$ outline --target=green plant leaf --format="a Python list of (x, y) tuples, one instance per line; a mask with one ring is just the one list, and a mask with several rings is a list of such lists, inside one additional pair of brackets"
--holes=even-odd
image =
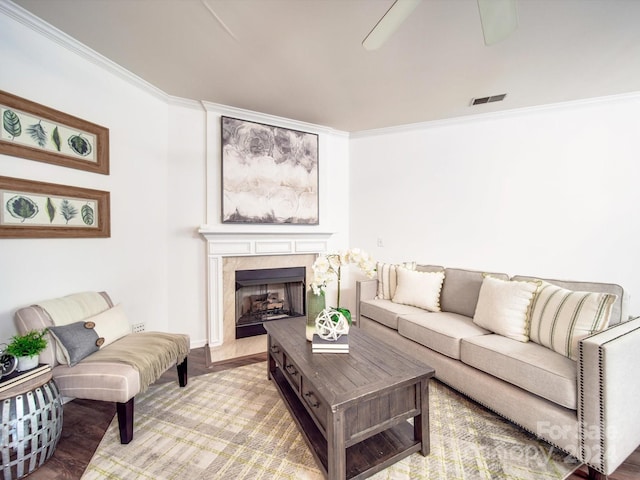
[(50, 197), (47, 197), (46, 208), (47, 209), (47, 213), (50, 219), (50, 223), (52, 223), (54, 219), (56, 211), (55, 205), (53, 203)]
[(22, 223), (27, 219), (33, 218), (38, 212), (38, 208), (35, 202), (33, 202), (30, 198), (19, 195), (10, 198), (7, 202), (6, 207), (9, 213), (15, 218), (20, 218)]
[(11, 341), (7, 347), (6, 352), (17, 357), (37, 355), (45, 349), (47, 345), (47, 341), (44, 337), (48, 330), (46, 328), (40, 331), (36, 330), (30, 331), (24, 335), (16, 335), (12, 337)]
[(5, 110), (3, 114), (3, 127), (6, 132), (14, 138), (20, 136), (22, 132), (21, 122), (17, 114), (11, 110)]
[(72, 219), (78, 215), (78, 210), (66, 199), (64, 199), (61, 204), (60, 209), (60, 213), (65, 219), (67, 224)]
[(43, 126), (42, 128), (41, 122), (36, 123), (38, 124), (31, 125), (27, 127), (26, 132), (30, 135), (33, 140), (35, 140), (40, 147), (45, 147), (47, 140), (47, 135)]
[(86, 156), (90, 154), (92, 149), (90, 143), (85, 139), (79, 135), (73, 135), (68, 139), (68, 143), (71, 149), (78, 154), (82, 156)]
[(86, 204), (81, 208), (81, 213), (83, 222), (87, 225), (93, 225), (94, 221), (94, 211), (93, 209), (90, 205)]
[(56, 126), (53, 131), (52, 134), (52, 140), (56, 147), (57, 151), (61, 151), (61, 139), (60, 139), (58, 127)]

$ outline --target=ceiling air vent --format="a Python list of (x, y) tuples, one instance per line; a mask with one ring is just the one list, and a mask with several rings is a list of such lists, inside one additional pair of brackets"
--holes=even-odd
[(471, 102), (471, 105), (476, 105), (490, 103), (504, 100), (507, 94), (501, 94), (497, 95), (479, 98), (473, 98)]

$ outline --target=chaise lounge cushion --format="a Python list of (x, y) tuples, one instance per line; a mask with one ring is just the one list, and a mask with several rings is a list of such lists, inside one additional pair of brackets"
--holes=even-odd
[(577, 383), (576, 362), (547, 348), (532, 342), (524, 343), (495, 334), (481, 336), (467, 337), (461, 341), (461, 357), (462, 362), (499, 378), (567, 408), (575, 410), (577, 406)]
[(140, 389), (140, 376), (138, 371), (132, 366), (120, 363), (108, 362), (81, 362), (74, 366), (58, 365), (52, 370), (57, 385), (64, 396), (68, 397), (104, 401), (110, 401), (124, 403), (133, 397)]
[(457, 314), (444, 312), (430, 313), (422, 311), (422, 313), (401, 315), (398, 320), (398, 333), (403, 336), (451, 358), (460, 360), (460, 345), (463, 338), (487, 335), (491, 332), (474, 324), (470, 318)]

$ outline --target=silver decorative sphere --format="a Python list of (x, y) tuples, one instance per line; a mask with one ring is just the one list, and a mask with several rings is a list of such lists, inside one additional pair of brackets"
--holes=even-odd
[[(336, 341), (341, 335), (349, 333), (349, 324), (345, 316), (339, 311), (332, 309), (323, 309), (317, 317), (315, 322), (316, 324), (316, 333), (323, 339), (331, 341)], [(337, 316), (338, 320), (334, 321)]]

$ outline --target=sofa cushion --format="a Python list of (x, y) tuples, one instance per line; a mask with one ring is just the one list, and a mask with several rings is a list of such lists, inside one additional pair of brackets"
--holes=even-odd
[[(442, 311), (456, 313), (470, 317), (474, 316), (480, 290), (484, 276), (484, 272), (479, 271), (451, 268), (445, 269), (445, 277), (441, 294), (440, 303)], [(506, 280), (510, 278), (507, 274), (495, 273), (490, 273), (492, 277)]]
[(473, 320), (477, 325), (509, 338), (526, 343), (529, 339), (529, 311), (534, 296), (541, 282), (529, 281), (514, 281), (497, 279), (487, 275), (483, 281)]
[(411, 314), (422, 313), (425, 311), (417, 307), (395, 303), (389, 300), (372, 299), (374, 300), (363, 300), (360, 304), (360, 315), (364, 316), (388, 327), (397, 330), (398, 326), (398, 316), (402, 314)]
[(460, 359), (460, 341), (464, 338), (490, 334), (490, 332), (474, 324), (470, 318), (458, 314), (443, 312), (424, 312), (417, 314), (404, 314), (398, 317), (398, 333), (437, 352), (455, 359)]
[(461, 341), (461, 358), (462, 362), (515, 385), (564, 407), (575, 410), (577, 406), (577, 371), (576, 362), (547, 348), (532, 342), (524, 343), (513, 340), (500, 335), (493, 334), (483, 336), (467, 337)]
[(609, 322), (612, 306), (616, 299), (616, 295), (604, 293), (585, 292), (569, 290), (544, 282), (532, 305), (530, 339), (576, 361), (578, 350), (578, 342), (587, 336), (606, 328)]
[(440, 311), (440, 294), (444, 277), (444, 272), (428, 272), (414, 271), (403, 268), (397, 268), (397, 288), (392, 300), (397, 303), (419, 307), (434, 312)]
[(416, 262), (406, 262), (399, 264), (394, 264), (378, 262), (376, 265), (376, 270), (378, 285), (376, 298), (383, 300), (391, 300), (395, 293), (397, 285), (397, 268), (400, 267), (406, 268), (410, 270), (415, 270), (416, 266)]

